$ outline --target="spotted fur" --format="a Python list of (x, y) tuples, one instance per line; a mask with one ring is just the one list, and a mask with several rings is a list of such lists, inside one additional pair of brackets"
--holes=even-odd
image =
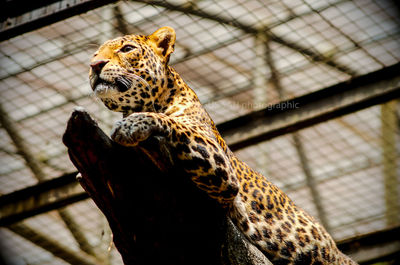
[(173, 148), (179, 163), (198, 187), (220, 203), (229, 216), (249, 241), (256, 246), (275, 264), (357, 264), (338, 250), (332, 238), (320, 224), (304, 211), (295, 205), (288, 196), (264, 177), (239, 160), (230, 150), (218, 132), (214, 123), (199, 101), (195, 93), (168, 64), (170, 56), (174, 49), (175, 33), (172, 28), (164, 27), (148, 36), (130, 35), (108, 41), (100, 47), (91, 60), (90, 83), (95, 93), (109, 109), (123, 113), (123, 119), (115, 124), (111, 136), (114, 141), (127, 146), (134, 146), (152, 135), (164, 135)]

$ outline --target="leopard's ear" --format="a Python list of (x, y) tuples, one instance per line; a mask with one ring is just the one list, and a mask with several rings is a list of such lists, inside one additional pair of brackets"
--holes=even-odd
[(168, 63), (170, 55), (174, 50), (174, 46), (176, 38), (175, 30), (173, 28), (169, 27), (162, 27), (149, 36), (149, 39), (154, 42), (156, 48), (156, 52), (162, 57), (165, 58), (165, 62)]

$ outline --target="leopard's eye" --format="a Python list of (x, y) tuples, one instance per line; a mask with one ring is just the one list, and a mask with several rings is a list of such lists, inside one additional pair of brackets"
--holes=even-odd
[(123, 46), (120, 50), (120, 52), (126, 53), (131, 51), (135, 49), (136, 49), (136, 47), (132, 45), (128, 45), (130, 44)]

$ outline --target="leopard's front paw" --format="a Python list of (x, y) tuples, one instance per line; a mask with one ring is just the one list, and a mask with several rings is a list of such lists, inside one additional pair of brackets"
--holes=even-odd
[(155, 129), (156, 123), (155, 125), (154, 119), (143, 114), (137, 113), (139, 114), (133, 114), (115, 123), (115, 124), (111, 132), (111, 138), (116, 142), (122, 145), (129, 146), (135, 146), (140, 142), (146, 140), (152, 133)]

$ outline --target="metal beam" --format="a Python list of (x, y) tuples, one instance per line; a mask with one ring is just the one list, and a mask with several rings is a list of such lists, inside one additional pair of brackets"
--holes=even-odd
[(394, 100), (381, 105), (381, 136), (382, 158), (382, 168), (386, 214), (386, 222), (389, 227), (399, 223), (400, 204), (399, 201), (400, 198), (398, 190), (399, 184), (398, 176), (399, 170), (399, 164), (397, 158), (398, 155), (397, 150), (397, 143), (396, 136), (398, 133), (396, 113), (398, 102)]
[(32, 172), (36, 179), (40, 181), (45, 179), (45, 175), (40, 164), (31, 151), (29, 146), (20, 134), (19, 130), (16, 128), (15, 124), (9, 116), (6, 110), (4, 109), (2, 104), (0, 102), (0, 123), (7, 133), (16, 147), (17, 151), (21, 156), (24, 160), (26, 165)]
[(76, 173), (71, 173), (58, 178), (42, 182), (33, 186), (0, 196), (0, 226), (6, 226), (29, 217), (65, 206), (88, 198), (87, 194), (81, 187), (75, 179)]
[(93, 257), (88, 255), (81, 251), (75, 251), (70, 249), (56, 241), (35, 230), (24, 224), (14, 224), (9, 227), (10, 230), (38, 246), (51, 253), (55, 256), (65, 261), (70, 264), (92, 265), (99, 264), (99, 260), (97, 260)]
[(373, 264), (377, 262), (390, 261), (397, 260), (400, 256), (400, 241), (398, 237), (400, 233), (400, 226), (396, 226), (383, 230), (377, 231), (370, 233), (353, 237), (342, 241), (337, 243), (339, 249), (351, 257), (362, 265)]
[(74, 5), (70, 1), (63, 0), (59, 2), (59, 7), (56, 11), (53, 7), (42, 11), (45, 12), (38, 15), (31, 10), (32, 14), (31, 19), (25, 20), (21, 23), (18, 17), (11, 18), (6, 21), (2, 23), (2, 27), (0, 33), (0, 41), (3, 41), (19, 35), (51, 24), (68, 18), (79, 14), (84, 13), (107, 4), (116, 2), (116, 0), (87, 0), (77, 1)]
[(2, 5), (2, 10), (5, 11), (0, 14), (0, 22), (2, 22), (8, 18), (19, 16), (27, 12), (44, 7), (60, 0), (45, 0), (37, 1), (15, 0), (6, 0)]
[[(322, 197), (317, 187), (315, 177), (309, 164), (309, 160), (303, 146), (302, 139), (301, 135), (297, 132), (293, 132), (290, 137), (291, 137), (291, 142), (293, 145), (299, 158), (299, 160), (306, 182), (307, 186), (310, 191), (312, 198), (314, 204), (317, 211), (317, 217), (322, 224), (329, 233), (331, 231), (330, 226), (323, 203)], [(281, 83), (281, 76), (279, 72), (275, 66), (275, 63), (273, 59), (270, 44), (270, 42), (267, 38), (265, 42), (265, 58), (266, 62), (270, 69), (271, 73), (270, 81), (273, 87), (276, 91), (278, 95), (280, 101), (281, 101), (288, 97), (286, 92), (284, 88)]]
[(282, 135), (296, 131), (329, 120), (375, 105), (400, 97), (400, 62), (395, 65), (361, 76), (352, 79), (315, 92), (273, 105), (266, 108), (234, 119), (219, 125), (218, 128), (230, 147), (234, 151)]

